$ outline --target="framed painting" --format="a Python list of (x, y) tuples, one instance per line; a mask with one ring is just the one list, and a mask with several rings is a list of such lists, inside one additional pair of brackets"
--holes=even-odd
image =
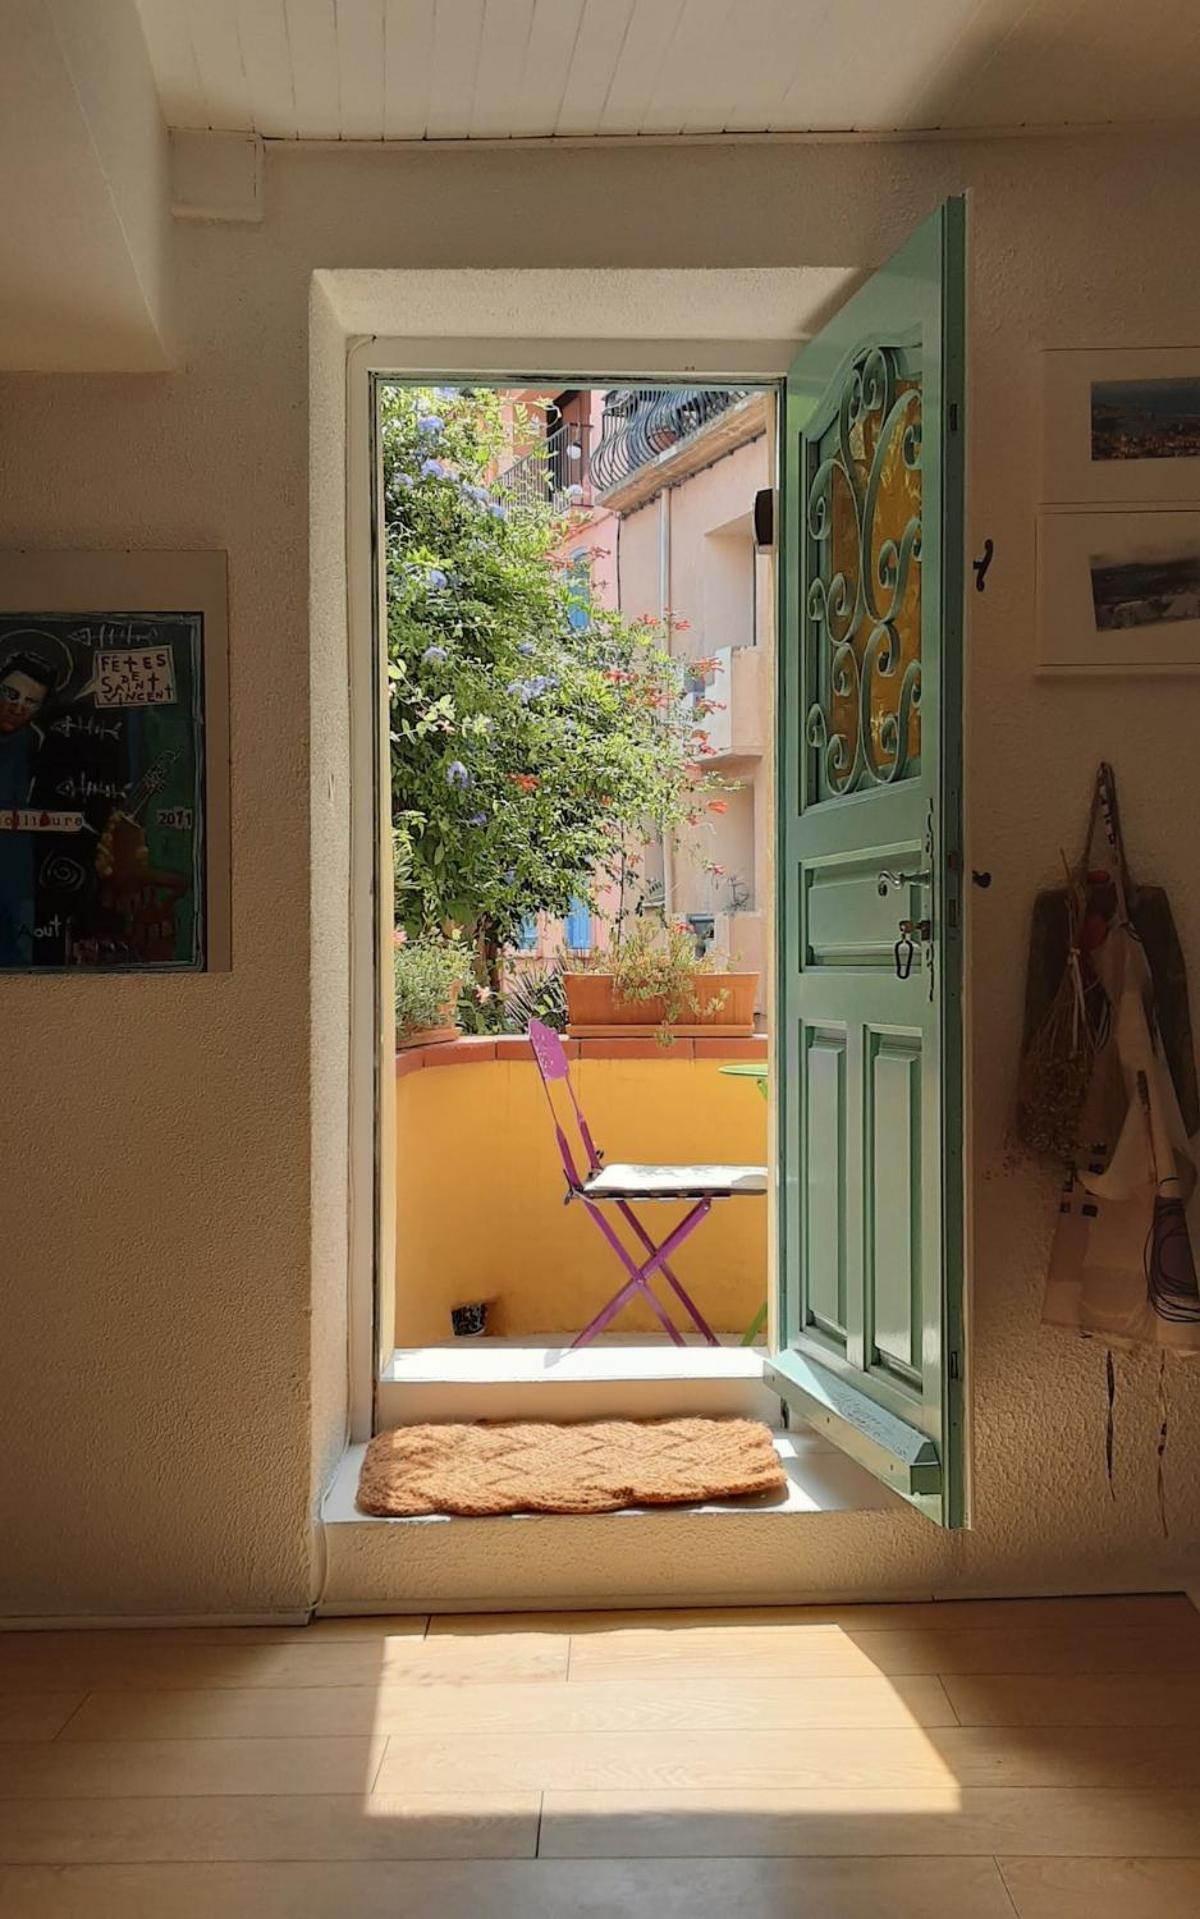
[(1082, 505), (1200, 502), (1200, 347), (1146, 350), (1051, 349), (1043, 354), (1044, 386), (1043, 502)]
[(1038, 662), (1043, 671), (1167, 673), (1200, 667), (1200, 511), (1161, 508), (1153, 510), (1042, 511), (1037, 521)]
[(208, 553), (44, 553), (0, 552), (0, 973), (202, 972), (229, 967), (228, 875), (227, 596), (225, 555)]

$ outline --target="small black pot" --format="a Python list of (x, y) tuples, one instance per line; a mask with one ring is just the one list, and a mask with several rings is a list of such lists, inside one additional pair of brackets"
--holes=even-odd
[(456, 1338), (480, 1337), (486, 1333), (487, 1326), (488, 1304), (485, 1300), (459, 1306), (451, 1309), (451, 1316), (453, 1332)]

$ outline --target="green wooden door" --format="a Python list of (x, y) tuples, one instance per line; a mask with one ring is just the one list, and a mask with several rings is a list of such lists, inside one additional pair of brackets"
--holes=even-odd
[(778, 1133), (781, 1153), (779, 1310), (770, 1382), (797, 1411), (940, 1523), (962, 1524), (961, 925), (961, 665), (963, 504), (964, 202), (946, 202), (802, 351), (788, 376), (784, 418), (778, 780)]

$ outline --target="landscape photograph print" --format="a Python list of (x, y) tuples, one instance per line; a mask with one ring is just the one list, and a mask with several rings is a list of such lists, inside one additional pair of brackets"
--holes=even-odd
[(1174, 622), (1200, 620), (1200, 542), (1158, 543), (1120, 554), (1099, 554), (1090, 557), (1091, 588), (1096, 631), (1102, 633)]
[(1094, 462), (1200, 458), (1200, 377), (1178, 377), (1093, 381), (1091, 385), (1091, 457)]

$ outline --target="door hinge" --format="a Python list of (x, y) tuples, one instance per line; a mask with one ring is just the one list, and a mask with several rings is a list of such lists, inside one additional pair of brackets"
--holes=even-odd
[(948, 1364), (948, 1376), (953, 1381), (958, 1381), (960, 1377), (960, 1356), (957, 1350), (953, 1350), (949, 1353)]
[(957, 402), (950, 402), (948, 410), (948, 424), (950, 432), (957, 432), (959, 427), (959, 408)]
[(958, 909), (957, 900), (950, 898), (947, 903), (947, 912), (948, 926), (951, 931), (956, 930), (958, 925)]

